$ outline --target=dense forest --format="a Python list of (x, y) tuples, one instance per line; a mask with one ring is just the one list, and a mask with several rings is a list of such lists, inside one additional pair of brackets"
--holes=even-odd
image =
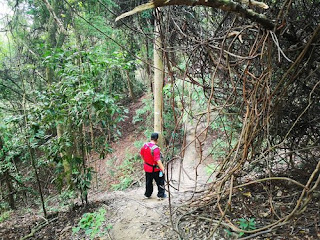
[[(0, 239), (63, 239), (123, 239), (107, 220), (109, 216), (101, 204), (108, 205), (107, 200), (95, 198), (97, 192), (126, 191), (144, 186), (142, 162), (138, 150), (154, 131), (160, 133), (160, 143), (167, 169), (166, 188), (169, 198), (162, 203), (168, 223), (161, 225), (167, 237), (157, 236), (142, 239), (320, 239), (320, 233), (320, 0), (267, 0), (263, 2), (252, 0), (158, 0), (151, 1), (95, 0), (6, 0), (2, 3), (9, 9), (1, 16), (0, 60)], [(196, 150), (194, 187), (183, 203), (177, 203), (170, 192), (178, 190), (170, 175), (177, 163), (183, 163), (188, 146), (193, 146)], [(62, 212), (74, 221), (57, 236), (52, 229), (61, 219)], [(187, 140), (190, 133), (185, 126), (192, 127), (193, 141)], [(208, 180), (200, 189), (198, 178)], [(30, 212), (36, 213), (37, 219), (28, 218)], [(18, 223), (23, 215), (28, 221)]]

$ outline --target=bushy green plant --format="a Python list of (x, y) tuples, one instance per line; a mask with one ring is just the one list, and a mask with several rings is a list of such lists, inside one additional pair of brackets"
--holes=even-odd
[[(237, 222), (239, 224), (239, 228), (243, 231), (241, 231), (237, 234), (234, 232), (228, 229), (224, 229), (225, 232), (227, 237), (230, 239), (238, 238), (239, 237), (243, 237), (241, 236), (245, 235), (245, 231), (255, 230), (256, 228), (256, 223), (254, 218), (247, 219), (243, 218), (239, 218)], [(238, 234), (238, 237), (237, 236)]]
[(133, 156), (133, 158), (128, 152), (123, 162), (118, 168), (118, 169), (121, 173), (120, 180), (120, 182), (116, 184), (113, 184), (111, 188), (114, 190), (123, 190), (129, 187), (133, 181), (134, 179), (134, 175), (137, 163), (140, 161), (141, 161), (140, 155), (138, 153)]
[[(247, 219), (243, 218), (240, 218), (238, 222), (239, 226), (239, 228), (243, 230), (248, 231), (256, 229), (256, 223), (254, 218)], [(240, 232), (239, 235), (240, 237), (244, 235), (244, 232)]]
[(110, 187), (114, 190), (124, 190), (128, 188), (131, 184), (133, 182), (133, 178), (130, 176), (121, 176), (120, 179), (120, 183), (114, 184)]
[[(177, 87), (173, 88), (171, 83), (169, 83), (164, 86), (163, 90), (164, 100), (163, 98), (164, 103), (163, 116), (163, 132), (165, 141), (168, 143), (170, 140), (176, 144), (177, 146), (173, 152), (170, 152), (171, 156), (172, 156), (178, 153), (183, 139), (183, 130), (181, 127), (185, 119), (177, 126), (176, 126), (178, 119), (182, 114), (181, 109), (181, 99), (179, 95), (181, 89), (178, 91)], [(170, 157), (168, 152), (165, 158)], [(175, 107), (174, 109), (172, 108), (173, 104)]]
[[(20, 133), (12, 129), (12, 125), (16, 124), (21, 123), (20, 117), (9, 116), (4, 119), (0, 119), (0, 133), (1, 131), (0, 140), (0, 178), (6, 179), (6, 187), (3, 188), (3, 193), (6, 197), (7, 203), (2, 202), (0, 205), (0, 211), (2, 208), (7, 209), (9, 208), (14, 209), (15, 207), (15, 195), (13, 192), (31, 191), (30, 188), (25, 186), (25, 182), (31, 179), (33, 179), (33, 175), (31, 174), (24, 176), (18, 171), (16, 167), (17, 157), (19, 156), (20, 159), (28, 159), (29, 154), (25, 145), (26, 132)], [(34, 193), (34, 191), (31, 192)]]
[(137, 141), (135, 141), (134, 144), (135, 147), (139, 150), (143, 145), (145, 141), (141, 140)]
[[(75, 188), (79, 192), (82, 202), (86, 201), (87, 204), (88, 202), (87, 197), (89, 189), (90, 189), (92, 177), (93, 172), (94, 172), (92, 167), (89, 167), (82, 169), (80, 167), (73, 165), (72, 174), (72, 180), (74, 184)], [(76, 163), (79, 164), (80, 164), (81, 159), (80, 158), (76, 158), (78, 162)]]
[(153, 116), (153, 102), (151, 96), (148, 96), (142, 100), (143, 104), (144, 105), (140, 108), (136, 110), (136, 113), (133, 118), (132, 123), (134, 124), (138, 122), (142, 122), (142, 121), (146, 123), (144, 126), (145, 129), (147, 124), (148, 127), (148, 122), (151, 127)]
[(110, 229), (110, 225), (109, 225), (103, 229), (102, 226), (104, 223), (106, 219), (105, 218), (106, 211), (104, 208), (100, 208), (98, 211), (91, 213), (85, 213), (80, 220), (77, 226), (72, 229), (73, 233), (74, 234), (78, 233), (82, 229), (87, 237), (88, 236), (90, 239), (94, 239), (98, 234), (98, 236), (102, 236), (104, 232)]
[(8, 209), (9, 209), (9, 205), (8, 202), (6, 202), (2, 201), (1, 203), (0, 201), (0, 212), (5, 211)]
[(11, 213), (11, 211), (7, 211), (3, 212), (0, 216), (0, 223), (6, 220), (10, 217)]
[(74, 198), (75, 196), (75, 192), (72, 190), (65, 190), (67, 191), (63, 191), (60, 195), (59, 198), (61, 202), (62, 206), (63, 205), (67, 204), (69, 200)]

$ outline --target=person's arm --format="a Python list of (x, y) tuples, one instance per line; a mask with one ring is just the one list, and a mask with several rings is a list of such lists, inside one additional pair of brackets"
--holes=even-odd
[(161, 160), (158, 160), (157, 163), (161, 171), (164, 172), (164, 170), (165, 170)]
[(161, 160), (160, 148), (156, 148), (154, 151), (154, 159), (156, 162), (161, 171), (164, 172), (165, 168), (164, 170), (164, 166)]

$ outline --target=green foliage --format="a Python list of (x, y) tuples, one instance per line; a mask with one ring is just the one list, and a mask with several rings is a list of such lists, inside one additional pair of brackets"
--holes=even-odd
[[(207, 109), (207, 105), (208, 101), (203, 91), (203, 89), (198, 86), (192, 86), (191, 94), (190, 98), (192, 101), (192, 111), (198, 111), (196, 112), (206, 111)], [(185, 94), (187, 94), (186, 92)]]
[(214, 139), (212, 143), (212, 148), (211, 152), (212, 154), (212, 158), (217, 161), (217, 160), (221, 160), (225, 155), (228, 152), (234, 147), (237, 142), (237, 138), (239, 133), (239, 130), (241, 125), (237, 118), (234, 118), (228, 117), (224, 115), (220, 116), (220, 115), (216, 117), (216, 119), (211, 124), (211, 129), (218, 138)]
[(135, 148), (140, 149), (143, 145), (145, 142), (142, 140), (138, 141), (134, 141), (133, 146), (134, 144)]
[(89, 167), (83, 168), (82, 163), (83, 165), (83, 160), (80, 158), (73, 158), (71, 168), (72, 166), (72, 179), (73, 185), (75, 188), (79, 193), (82, 200), (87, 200), (88, 191), (90, 188), (92, 178), (93, 168)]
[[(110, 141), (117, 139), (121, 134), (118, 123), (124, 120), (127, 111), (122, 105), (128, 94), (127, 73), (131, 81), (134, 93), (141, 91), (142, 83), (136, 80), (134, 74), (137, 64), (135, 55), (144, 56), (144, 39), (133, 37), (114, 23), (114, 15), (104, 9), (108, 8), (113, 11), (122, 9), (118, 1), (104, 0), (100, 1), (52, 1), (52, 5), (68, 32), (65, 36), (61, 33), (44, 5), (37, 1), (19, 1), (15, 6), (14, 16), (7, 23), (11, 30), (4, 39), (0, 39), (0, 128), (3, 146), (0, 150), (0, 178), (5, 173), (10, 175), (17, 199), (21, 198), (20, 194), (26, 190), (32, 193), (37, 191), (34, 174), (26, 174), (32, 166), (28, 144), (36, 158), (35, 164), (40, 176), (40, 182), (55, 183), (58, 191), (62, 191), (61, 198), (66, 201), (74, 195), (64, 192), (64, 187), (78, 193), (82, 198), (86, 198), (92, 177), (92, 169), (85, 167), (88, 155), (96, 151), (103, 159), (111, 150)], [(144, 32), (151, 32), (154, 26), (150, 24), (151, 12), (147, 11), (142, 19)], [(4, 186), (4, 196), (9, 192)], [(71, 169), (64, 168), (67, 163)], [(90, 24), (83, 22), (84, 17)], [(53, 175), (44, 176), (48, 172)], [(7, 24), (4, 18), (2, 24)], [(151, 50), (150, 46), (145, 48)], [(116, 40), (111, 40), (105, 36)]]
[(207, 165), (206, 165), (205, 169), (207, 176), (209, 176), (208, 182), (212, 182), (212, 181), (214, 177), (213, 173), (218, 171), (220, 167), (216, 162), (212, 162), (214, 163), (211, 163)]
[(84, 231), (84, 234), (91, 239), (94, 239), (97, 235), (101, 237), (104, 233), (104, 231), (106, 231), (111, 228), (111, 225), (109, 225), (103, 229), (102, 227), (106, 219), (105, 218), (106, 211), (104, 208), (100, 208), (98, 211), (91, 213), (85, 213), (82, 217), (77, 226), (72, 229), (73, 233), (74, 234), (78, 233), (80, 230)]
[(229, 147), (228, 143), (224, 140), (220, 139), (218, 139), (214, 141), (213, 146), (214, 150), (212, 151), (212, 155), (213, 159), (217, 160), (223, 158)]
[(9, 206), (8, 202), (1, 201), (0, 204), (0, 212), (5, 211), (7, 211), (8, 210), (10, 206)]
[[(239, 228), (246, 231), (255, 230), (256, 228), (256, 223), (254, 218), (250, 218), (249, 220), (242, 218), (240, 218), (238, 222), (239, 226)], [(244, 232), (240, 232), (239, 235), (240, 237), (244, 235)]]
[[(102, 90), (98, 84), (103, 76), (100, 74), (105, 67), (110, 65), (106, 65), (106, 59), (99, 57), (95, 49), (91, 51), (74, 51), (76, 50), (64, 51), (57, 50), (53, 53), (47, 51), (44, 55), (44, 63), (48, 66), (55, 67), (56, 76), (60, 77), (63, 80), (49, 85), (45, 91), (37, 91), (36, 93), (41, 102), (33, 108), (31, 113), (37, 117), (34, 120), (39, 127), (39, 131), (44, 133), (50, 131), (59, 125), (62, 129), (62, 136), (54, 138), (45, 139), (44, 134), (38, 137), (47, 142), (43, 145), (39, 146), (45, 154), (46, 158), (56, 163), (56, 173), (60, 175), (56, 181), (60, 186), (64, 185), (63, 176), (68, 173), (64, 172), (63, 162), (68, 162), (71, 166), (72, 178), (73, 186), (79, 191), (82, 198), (86, 198), (92, 177), (91, 169), (82, 169), (83, 156), (78, 155), (86, 149), (88, 153), (93, 150), (99, 152), (101, 157), (112, 150), (109, 145), (105, 140), (107, 136), (115, 136), (121, 134), (118, 129), (117, 124), (124, 119), (125, 109), (117, 104), (120, 99), (120, 95), (109, 92), (109, 89)], [(89, 137), (97, 129), (101, 129), (102, 134), (93, 138)], [(72, 63), (77, 61), (81, 62), (80, 67)]]
[(218, 165), (214, 163), (211, 163), (207, 165), (206, 168), (206, 172), (209, 176), (210, 175), (217, 170), (219, 166)]
[(228, 229), (224, 229), (225, 232), (227, 237), (231, 239), (237, 238), (241, 237), (245, 235), (244, 231), (251, 231), (256, 229), (256, 223), (254, 218), (252, 218), (248, 219), (248, 220), (244, 218), (240, 218), (237, 222), (239, 224), (239, 228), (243, 231), (241, 231), (237, 234), (233, 232)]
[[(181, 127), (181, 122), (180, 125), (176, 126), (177, 122), (177, 118), (182, 114), (179, 101), (180, 101), (179, 92), (180, 91), (175, 88), (173, 89), (171, 83), (164, 85), (163, 91), (164, 97), (164, 102), (163, 107), (164, 105), (163, 119), (164, 137), (168, 142), (171, 138), (178, 146), (175, 150), (175, 152), (172, 152), (173, 155), (178, 153), (180, 147), (182, 143), (183, 137), (183, 130)], [(174, 104), (175, 108), (173, 109), (172, 107)]]
[(153, 10), (149, 9), (147, 10), (146, 10), (140, 13), (141, 17), (143, 18), (150, 19), (152, 16), (152, 11)]
[(124, 190), (128, 188), (131, 184), (133, 182), (133, 178), (130, 176), (121, 176), (120, 178), (120, 182), (116, 184), (113, 184), (111, 188), (114, 190)]
[(122, 190), (126, 189), (130, 186), (134, 179), (134, 175), (136, 168), (137, 162), (138, 164), (141, 160), (140, 156), (138, 153), (133, 156), (127, 155), (122, 164), (118, 167), (118, 172), (119, 170), (121, 174), (120, 178), (120, 182), (116, 184), (112, 184), (112, 189), (115, 190)]
[(224, 230), (229, 238), (230, 237), (233, 235), (231, 231), (227, 229), (224, 229)]
[(6, 211), (2, 213), (1, 212), (0, 219), (0, 223), (4, 222), (6, 220), (10, 217), (11, 213), (11, 211)]
[[(13, 117), (8, 117), (5, 119), (0, 119), (0, 133), (1, 131), (0, 140), (0, 178), (6, 179), (11, 186), (11, 191), (18, 192), (22, 191), (29, 192), (32, 194), (36, 193), (31, 188), (26, 186), (25, 183), (26, 182), (33, 180), (33, 174), (24, 175), (17, 171), (16, 165), (19, 158), (24, 159), (28, 159), (29, 154), (25, 145), (25, 133), (19, 133), (14, 130), (11, 126), (16, 120), (19, 121), (21, 120)], [(8, 196), (10, 191), (7, 187), (7, 185), (3, 185), (6, 186), (2, 188), (3, 194), (8, 201), (7, 203), (0, 203), (0, 209), (8, 209), (10, 204), (8, 203), (10, 202)], [(14, 195), (12, 200), (16, 201), (15, 200), (16, 195)]]
[[(182, 139), (183, 131), (178, 127), (175, 132), (175, 127), (176, 121), (175, 123), (174, 114), (178, 117), (181, 113), (177, 106), (176, 106), (175, 110), (172, 110), (171, 103), (173, 94), (172, 91), (172, 84), (166, 84), (163, 89), (164, 99), (164, 109), (163, 114), (164, 132), (163, 132), (165, 139), (169, 140), (171, 138), (180, 140)], [(134, 124), (138, 122), (143, 122), (144, 124), (140, 126), (140, 130), (143, 130), (145, 135), (146, 139), (149, 139), (151, 134), (153, 131), (153, 114), (154, 108), (152, 96), (150, 95), (143, 99), (143, 104), (141, 108), (137, 109), (132, 121)], [(139, 146), (134, 145), (139, 148), (143, 145), (139, 143), (141, 145)], [(178, 100), (177, 96), (174, 101)], [(179, 143), (179, 141), (175, 141)]]
[(69, 201), (70, 200), (74, 198), (75, 196), (75, 192), (71, 190), (66, 190), (62, 192), (61, 192), (59, 196), (60, 201), (62, 205), (67, 205)]
[(134, 124), (138, 122), (143, 122), (147, 123), (142, 127), (145, 129), (149, 127), (147, 126), (151, 126), (153, 118), (153, 101), (151, 96), (150, 95), (148, 96), (142, 100), (143, 103), (142, 107), (136, 110), (136, 113), (133, 118), (132, 123)]

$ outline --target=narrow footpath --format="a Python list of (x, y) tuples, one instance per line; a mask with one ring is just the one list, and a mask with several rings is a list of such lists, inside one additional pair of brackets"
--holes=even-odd
[[(145, 187), (143, 178), (142, 186), (127, 190), (101, 194), (94, 197), (98, 201), (103, 201), (108, 202), (107, 208), (110, 209), (111, 215), (107, 222), (113, 226), (110, 232), (110, 236), (102, 239), (125, 240), (153, 240), (178, 239), (176, 233), (172, 230), (170, 222), (169, 203), (168, 199), (162, 200), (158, 200), (156, 196), (156, 186), (154, 186), (155, 191), (150, 199), (143, 199)], [(169, 175), (170, 183), (173, 187), (171, 187), (171, 198), (172, 206), (175, 207), (191, 198), (195, 189), (199, 190), (204, 187), (207, 180), (207, 176), (204, 165), (199, 163), (199, 154), (195, 142), (195, 130), (191, 125), (187, 124), (186, 147), (183, 160), (174, 162), (170, 167)], [(196, 132), (201, 132), (204, 126), (199, 126)]]

